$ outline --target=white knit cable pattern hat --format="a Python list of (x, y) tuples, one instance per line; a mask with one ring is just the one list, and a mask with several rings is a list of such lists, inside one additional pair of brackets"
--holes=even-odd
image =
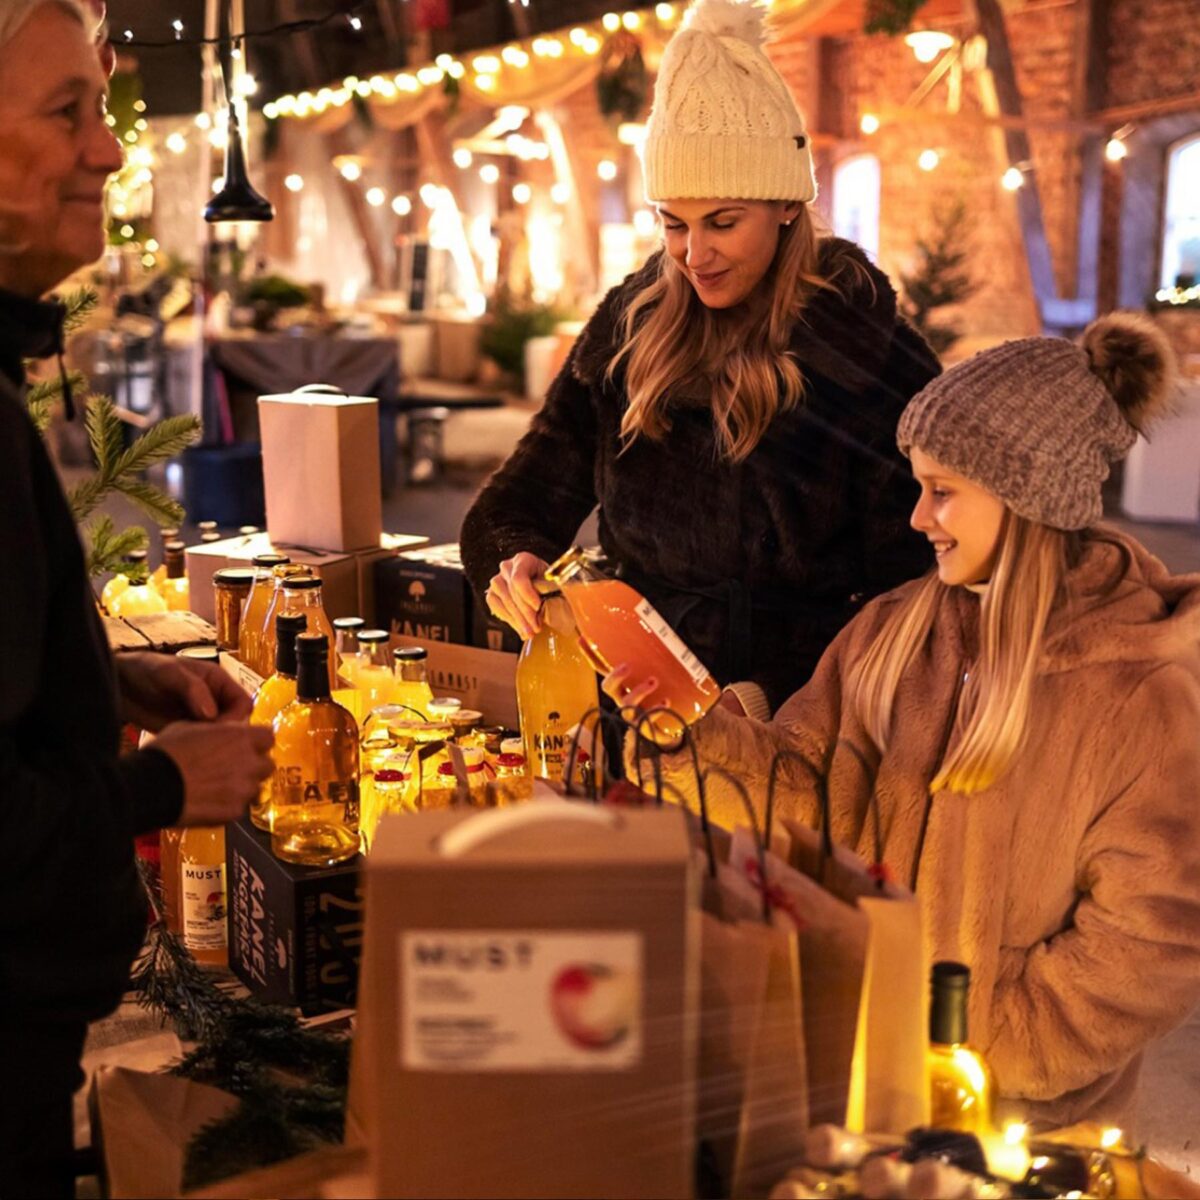
[(756, 0), (697, 0), (685, 15), (683, 26), (666, 47), (657, 78), (653, 104), (642, 154), (647, 199), (654, 202), (682, 199), (735, 199), (811, 201), (817, 196), (810, 145), (802, 117), (785, 83), (762, 49), (766, 36), (763, 6)]

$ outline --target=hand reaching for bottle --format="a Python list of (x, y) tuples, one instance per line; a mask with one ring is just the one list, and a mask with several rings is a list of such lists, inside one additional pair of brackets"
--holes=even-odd
[(198, 722), (184, 721), (169, 725), (149, 743), (170, 756), (182, 775), (184, 784), (184, 805), (178, 824), (183, 826), (223, 824), (241, 818), (258, 793), (261, 782), (271, 774), (273, 767), (270, 751), (275, 737), (271, 729), (224, 721)]
[(535, 581), (544, 577), (549, 564), (531, 553), (522, 552), (501, 563), (499, 571), (491, 580), (486, 595), (487, 606), (493, 615), (509, 624), (525, 639), (532, 637), (541, 627), (540, 611), (542, 598), (535, 586)]

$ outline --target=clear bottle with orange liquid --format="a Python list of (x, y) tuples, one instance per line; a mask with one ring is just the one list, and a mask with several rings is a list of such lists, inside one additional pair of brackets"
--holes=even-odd
[(175, 540), (166, 543), (164, 548), (165, 560), (165, 577), (156, 586), (167, 606), (168, 611), (190, 611), (189, 583), (185, 568), (185, 546), (182, 541)]
[(146, 565), (146, 551), (137, 551), (124, 556), (129, 568), (129, 584), (106, 606), (111, 616), (130, 617), (163, 613), (167, 611), (167, 604), (150, 580)]
[(161, 591), (162, 585), (167, 577), (167, 567), (166, 556), (168, 544), (179, 540), (179, 529), (174, 527), (160, 527), (159, 532), (163, 549), (163, 560), (151, 575), (151, 581), (157, 589)]
[(253, 556), (252, 565), (254, 579), (241, 616), (237, 654), (240, 661), (260, 674), (267, 675), (271, 670), (261, 671), (256, 664), (260, 663), (263, 636), (270, 604), (275, 592), (276, 578), (275, 569), (290, 565), (291, 560), (288, 556), (271, 553)]
[(384, 630), (361, 630), (358, 635), (359, 659), (355, 672), (355, 685), (360, 710), (364, 721), (374, 709), (393, 702), (394, 678), (389, 658), (389, 634)]
[(178, 845), (178, 859), (181, 878), (179, 908), (183, 942), (199, 964), (222, 969), (228, 965), (226, 859), (224, 826), (198, 826), (185, 829)]
[(570, 609), (561, 593), (554, 591), (544, 595), (541, 611), (541, 626), (538, 632), (524, 644), (517, 664), (516, 685), (521, 727), (530, 774), (555, 783), (562, 783), (571, 744), (571, 731), (598, 703), (598, 687), (595, 669), (582, 649)]
[[(579, 635), (579, 643), (597, 671), (607, 675), (616, 666), (627, 662), (632, 670), (626, 685), (632, 688), (645, 679), (656, 677), (659, 686), (642, 702), (642, 709), (668, 708), (689, 725), (703, 717), (720, 698), (721, 689), (708, 670), (643, 596), (622, 580), (605, 576), (594, 557), (576, 546), (547, 569), (546, 579), (559, 586), (571, 609)], [(642, 734), (663, 745), (676, 743), (684, 732), (678, 721), (663, 712), (645, 722)]]
[[(297, 664), (294, 638), (305, 630), (304, 615), (283, 613), (276, 618), (276, 651), (275, 670), (263, 683), (256, 693), (249, 722), (252, 725), (271, 728), (276, 716), (297, 697)], [(258, 795), (250, 806), (249, 815), (252, 823), (260, 829), (271, 830), (271, 801), (273, 781), (269, 777), (261, 786)]]

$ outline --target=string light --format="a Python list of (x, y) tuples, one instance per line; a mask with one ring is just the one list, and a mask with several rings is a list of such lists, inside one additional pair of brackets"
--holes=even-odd
[(348, 22), (352, 30), (356, 32), (361, 32), (363, 25), (362, 19), (355, 14), (350, 14), (348, 17)]
[(177, 131), (168, 135), (165, 142), (167, 149), (174, 154), (178, 155), (184, 153), (187, 148), (187, 141), (185, 136), (181, 133)]
[(1123, 1137), (1123, 1131), (1118, 1128), (1112, 1127), (1104, 1130), (1101, 1136), (1101, 1145), (1103, 1149), (1110, 1150), (1119, 1145)]
[(571, 30), (569, 36), (571, 43), (578, 47), (582, 48), (590, 36), (584, 28), (576, 27)]
[(1124, 140), (1115, 136), (1106, 143), (1105, 150), (1105, 156), (1108, 161), (1113, 162), (1119, 162), (1128, 156), (1128, 148)]
[(880, 129), (880, 120), (875, 114), (867, 113), (860, 118), (860, 129), (863, 134), (869, 136), (875, 134)]
[(526, 204), (532, 199), (532, 190), (529, 184), (525, 183), (517, 183), (512, 190), (512, 197), (515, 203), (522, 205)]
[(617, 164), (607, 159), (602, 161), (598, 164), (597, 173), (601, 181), (610, 182), (616, 179), (618, 172)]
[(436, 207), (438, 203), (440, 195), (440, 189), (435, 185), (431, 183), (425, 183), (419, 190), (419, 194), (422, 201), (428, 208), (432, 209)]
[(128, 239), (133, 237), (135, 232), (134, 227), (128, 223), (121, 226), (120, 231), (121, 236)]
[(461, 169), (467, 169), (472, 165), (473, 157), (471, 151), (463, 146), (454, 150), (452, 157), (454, 164)]
[(303, 177), (298, 174), (293, 173), (288, 175), (284, 181), (285, 187), (290, 191), (294, 193), (300, 192), (304, 186), (304, 182)]
[(368, 204), (374, 207), (382, 207), (386, 202), (387, 197), (383, 188), (379, 187), (373, 187), (366, 192), (365, 198)]
[(343, 178), (350, 182), (356, 182), (362, 177), (362, 168), (359, 163), (352, 161), (347, 161), (341, 165), (340, 172)]
[(618, 141), (625, 145), (634, 146), (639, 146), (643, 144), (647, 135), (647, 127), (644, 123), (636, 122), (623, 122), (618, 127), (617, 133)]
[(140, 98), (134, 101), (133, 106), (134, 110), (139, 113), (145, 113), (147, 110), (147, 106), (144, 100)]
[(475, 86), (482, 91), (489, 92), (494, 90), (496, 85), (495, 77), (491, 75), (476, 75), (474, 82)]
[(657, 219), (654, 213), (646, 209), (640, 209), (633, 214), (633, 223), (636, 233), (643, 238), (653, 237), (657, 230)]
[(605, 30), (611, 33), (616, 32), (621, 26), (621, 17), (616, 13), (611, 12), (604, 14), (602, 23)]
[(641, 22), (641, 18), (640, 14), (634, 11), (630, 11), (623, 14), (621, 22), (625, 29), (630, 31), (634, 31), (640, 27)]
[(489, 163), (480, 168), (479, 175), (482, 181), (487, 184), (492, 185), (496, 184), (499, 180), (500, 174), (499, 168), (494, 164)]
[(674, 7), (668, 3), (659, 3), (656, 7), (655, 12), (657, 19), (664, 24), (674, 21), (675, 12)]
[(501, 60), (494, 55), (478, 55), (472, 61), (472, 66), (475, 71), (480, 74), (496, 74), (501, 68)]
[(207, 130), (211, 128), (212, 124), (212, 117), (206, 112), (199, 112), (194, 119), (194, 123), (196, 127), (202, 130)]
[(583, 48), (586, 54), (591, 55), (598, 53), (601, 47), (601, 43), (598, 38), (589, 35), (583, 45)]
[(932, 63), (941, 53), (954, 45), (954, 38), (948, 34), (936, 31), (925, 30), (912, 32), (905, 36), (904, 43), (911, 48), (918, 61), (922, 63)]
[(1022, 171), (1016, 166), (1012, 166), (1006, 170), (1001, 181), (1004, 188), (1009, 191), (1014, 192), (1020, 189), (1024, 184), (1024, 176)]
[(412, 210), (412, 203), (408, 196), (404, 195), (399, 195), (393, 199), (391, 206), (394, 213), (398, 216), (404, 217), (410, 214)]
[(564, 182), (560, 182), (553, 185), (550, 190), (551, 198), (555, 204), (564, 205), (569, 201), (571, 194), (571, 190), (568, 184)]
[(179, 19), (175, 19), (172, 23), (172, 27), (174, 31), (176, 40), (180, 40), (184, 31), (184, 23)]
[(152, 253), (158, 253), (160, 246), (156, 239), (151, 238), (146, 241), (145, 246), (146, 250)]
[(442, 81), (443, 77), (443, 71), (437, 67), (425, 67), (417, 71), (417, 78), (419, 83), (425, 86), (432, 86)]
[(931, 149), (927, 149), (922, 151), (918, 158), (918, 166), (923, 170), (929, 172), (937, 168), (941, 159), (941, 155), (937, 150)]

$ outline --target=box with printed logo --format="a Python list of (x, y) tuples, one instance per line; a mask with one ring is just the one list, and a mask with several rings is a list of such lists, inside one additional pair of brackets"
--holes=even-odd
[(353, 1006), (356, 998), (359, 960), (364, 928), (361, 856), (334, 868), (307, 868), (281, 862), (271, 854), (269, 835), (255, 828), (247, 818), (226, 827), (230, 968), (258, 1000), (300, 1007), (306, 1015)]
[(445, 809), (383, 818), (367, 866), (368, 913), (347, 1122), (349, 1140), (367, 1142), (378, 1196), (681, 1197), (693, 1195), (699, 970), (696, 883), (685, 816), (679, 809), (614, 809), (548, 799), (502, 809)]
[(441, 545), (401, 553), (394, 557), (375, 563), (375, 611), (378, 624), (403, 636), (470, 646), (472, 601), (469, 586), (459, 558), (457, 545)]

